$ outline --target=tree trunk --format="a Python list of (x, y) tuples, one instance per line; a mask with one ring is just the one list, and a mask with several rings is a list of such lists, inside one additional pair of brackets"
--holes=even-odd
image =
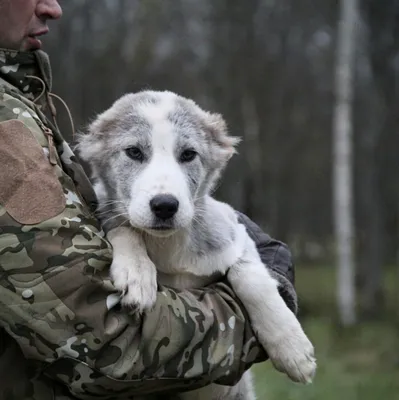
[(359, 308), (362, 317), (371, 318), (378, 317), (383, 307), (384, 294), (383, 289), (384, 235), (381, 190), (379, 179), (378, 150), (379, 140), (386, 124), (387, 115), (385, 101), (377, 87), (376, 77), (370, 62), (369, 33), (362, 20), (360, 24), (361, 30), (358, 41), (359, 53), (359, 63), (362, 69), (362, 86), (359, 82), (360, 91), (358, 95), (362, 114), (359, 120), (358, 151), (358, 165), (359, 169), (357, 174), (358, 188), (359, 221), (358, 226), (362, 236), (357, 268)]
[(354, 251), (353, 187), (352, 180), (353, 169), (352, 150), (352, 118), (354, 53), (357, 17), (357, 0), (340, 0), (340, 16), (338, 28), (338, 33), (336, 67), (336, 103), (334, 111), (333, 128), (333, 152), (333, 168), (334, 218), (338, 260), (337, 273), (337, 301), (341, 325), (348, 326), (355, 324), (356, 320), (354, 274), (355, 270)]

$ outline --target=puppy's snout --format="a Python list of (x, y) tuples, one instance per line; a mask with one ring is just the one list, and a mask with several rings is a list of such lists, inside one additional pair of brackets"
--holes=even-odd
[(162, 195), (157, 195), (151, 199), (150, 203), (150, 207), (155, 216), (162, 220), (166, 220), (171, 218), (175, 215), (178, 210), (179, 206), (179, 202), (173, 195), (167, 194), (160, 194)]

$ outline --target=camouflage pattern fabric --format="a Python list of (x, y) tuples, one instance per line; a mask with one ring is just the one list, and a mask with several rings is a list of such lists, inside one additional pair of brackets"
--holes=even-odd
[[(7, 183), (10, 173), (7, 163), (20, 170), (13, 184), (17, 191), (35, 177), (37, 186), (49, 179), (57, 179), (64, 201), (59, 212), (33, 224), (27, 224), (21, 216), (34, 213), (38, 203), (45, 210), (51, 195), (43, 190), (23, 193), (24, 199), (20, 206), (11, 193), (0, 207), (0, 399), (128, 399), (146, 395), (145, 399), (167, 398), (166, 394), (195, 388), (214, 382), (233, 385), (252, 364), (266, 359), (266, 354), (256, 341), (243, 308), (227, 284), (220, 282), (202, 290), (178, 291), (160, 287), (154, 311), (140, 316), (121, 309), (118, 294), (107, 276), (113, 252), (93, 214), (95, 199), (91, 185), (71, 150), (55, 127), (45, 115), (51, 79), (47, 57), (41, 52), (22, 53), (0, 50), (0, 142), (5, 144), (0, 151), (0, 183)], [(24, 140), (33, 140), (35, 150), (39, 149), (44, 156), (31, 161), (38, 164), (40, 175), (34, 175), (22, 156), (33, 153), (24, 146)], [(19, 150), (6, 153), (12, 126), (23, 139)], [(296, 302), (289, 279), (283, 278), (289, 299), (296, 309)], [(10, 214), (9, 204), (13, 205), (14, 215)]]

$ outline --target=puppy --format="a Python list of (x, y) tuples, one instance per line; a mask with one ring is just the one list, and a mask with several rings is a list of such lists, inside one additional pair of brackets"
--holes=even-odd
[[(179, 289), (201, 287), (210, 284), (217, 276), (226, 275), (232, 287), (246, 308), (258, 339), (264, 347), (275, 367), (297, 382), (307, 383), (311, 381), (316, 369), (313, 347), (303, 331), (298, 321), (279, 295), (277, 282), (262, 263), (254, 243), (248, 235), (244, 226), (238, 222), (236, 213), (230, 206), (211, 197), (211, 192), (228, 161), (234, 153), (239, 140), (229, 136), (222, 116), (204, 111), (192, 101), (170, 92), (145, 91), (135, 94), (127, 94), (94, 120), (89, 127), (88, 134), (80, 136), (78, 147), (81, 157), (90, 164), (104, 229), (114, 249), (114, 257), (111, 269), (111, 276), (115, 285), (123, 294), (122, 303), (127, 306), (134, 306), (141, 312), (152, 308), (156, 298), (157, 282)], [(216, 400), (255, 399), (250, 373), (248, 371), (234, 388), (215, 385), (180, 395), (181, 399)]]

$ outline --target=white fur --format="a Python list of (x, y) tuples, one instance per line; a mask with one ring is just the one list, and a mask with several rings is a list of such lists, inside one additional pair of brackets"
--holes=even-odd
[(157, 283), (157, 275), (155, 266), (148, 257), (143, 240), (138, 234), (131, 229), (126, 227), (119, 227), (108, 232), (107, 237), (113, 246), (114, 254), (113, 260), (110, 271), (112, 279), (116, 288), (121, 291), (123, 296), (122, 303), (127, 306), (135, 306), (139, 312), (150, 309), (154, 304), (156, 299)]
[(167, 114), (173, 110), (172, 94), (164, 99), (160, 105), (142, 105), (139, 112), (148, 119), (152, 125), (152, 156), (151, 161), (144, 172), (134, 181), (131, 191), (132, 192), (131, 201), (129, 207), (129, 214), (132, 225), (144, 229), (151, 225), (152, 215), (149, 203), (154, 196), (162, 194), (170, 194), (179, 200), (179, 209), (175, 219), (176, 228), (186, 227), (191, 222), (194, 212), (194, 205), (190, 200), (188, 186), (181, 169), (175, 158), (174, 149), (176, 137), (176, 133), (172, 124), (167, 119)]
[[(272, 277), (261, 261), (254, 243), (248, 236), (244, 254), (238, 262), (231, 267), (228, 274), (228, 279), (234, 290), (245, 306), (249, 314), (251, 322), (259, 340), (264, 346), (274, 365), (279, 371), (284, 372), (295, 382), (310, 383), (314, 375), (316, 367), (313, 347), (295, 316), (285, 303), (279, 294), (277, 281)], [(241, 224), (242, 230), (246, 229)]]

